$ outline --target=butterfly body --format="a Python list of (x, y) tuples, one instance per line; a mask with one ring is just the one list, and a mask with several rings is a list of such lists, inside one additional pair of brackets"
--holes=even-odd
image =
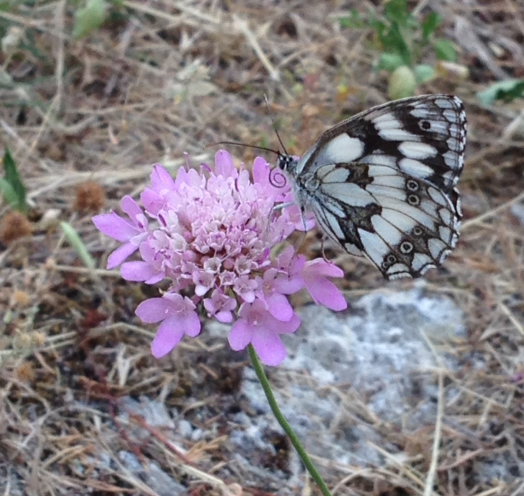
[(279, 156), (278, 166), (288, 175), (294, 190), (296, 202), (304, 209), (313, 211), (320, 226), (330, 237), (349, 253), (359, 256), (365, 256), (389, 279), (404, 277), (419, 277), (431, 268), (441, 265), (457, 243), (461, 215), (459, 194), (455, 187), (463, 168), (466, 139), (466, 115), (462, 103), (457, 97), (445, 95), (427, 95), (392, 102), (370, 109), (342, 122), (325, 132), (309, 150), (298, 160), (288, 155)]

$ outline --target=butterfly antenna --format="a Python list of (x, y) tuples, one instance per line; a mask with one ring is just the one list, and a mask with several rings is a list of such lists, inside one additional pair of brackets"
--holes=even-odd
[(278, 131), (275, 120), (270, 108), (267, 96), (265, 94), (264, 97), (268, 111), (271, 120), (273, 125), (274, 130), (277, 136), (279, 142), (286, 155), (290, 155), (289, 154), (286, 149), (278, 132)]
[(212, 143), (205, 146), (204, 149), (206, 149), (213, 146), (223, 145), (227, 145), (240, 146), (255, 149), (266, 151), (273, 153), (279, 156), (282, 154), (279, 151), (275, 150), (265, 147), (246, 144), (238, 142), (230, 141), (221, 141), (213, 143)]

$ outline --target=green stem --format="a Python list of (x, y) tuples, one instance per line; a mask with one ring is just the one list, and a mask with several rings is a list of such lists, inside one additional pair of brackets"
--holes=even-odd
[(272, 411), (275, 417), (287, 435), (314, 481), (315, 481), (324, 496), (331, 496), (329, 489), (317, 470), (299, 439), (280, 410), (277, 404), (262, 364), (252, 345), (248, 345), (248, 350), (252, 364), (266, 396)]

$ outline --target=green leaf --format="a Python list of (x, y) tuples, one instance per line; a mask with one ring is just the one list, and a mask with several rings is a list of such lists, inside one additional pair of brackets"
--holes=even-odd
[(422, 23), (422, 31), (424, 40), (428, 40), (431, 35), (433, 35), (436, 30), (441, 23), (442, 22), (442, 18), (439, 14), (435, 12), (431, 12), (431, 13), (427, 15)]
[(393, 23), (394, 22), (402, 26), (408, 26), (412, 14), (408, 11), (408, 7), (407, 0), (392, 0), (386, 3), (384, 11), (384, 15)]
[(0, 11), (5, 12), (9, 12), (9, 10), (12, 6), (11, 7), (11, 3), (9, 0), (5, 0), (0, 2)]
[(395, 52), (403, 58), (405, 65), (411, 66), (412, 58), (411, 50), (407, 42), (399, 25), (395, 23), (392, 25), (386, 38), (386, 42), (384, 45), (387, 51), (391, 52)]
[(339, 19), (340, 26), (343, 28), (356, 29), (360, 29), (366, 27), (366, 23), (361, 17), (360, 13), (356, 9), (352, 9), (349, 15)]
[(487, 106), (496, 100), (501, 100), (507, 103), (511, 102), (517, 98), (524, 96), (524, 79), (509, 79), (495, 83), (485, 90), (477, 93), (477, 97), (483, 106)]
[[(6, 197), (7, 200), (13, 208), (24, 213), (28, 211), (28, 206), (26, 200), (26, 189), (22, 181), (16, 164), (8, 148), (6, 147), (3, 159), (3, 163), (5, 172), (5, 181), (12, 187), (12, 192), (5, 188), (5, 191), (11, 200)], [(13, 196), (13, 192), (15, 196), (13, 202)]]
[(382, 53), (379, 59), (378, 65), (378, 69), (383, 69), (387, 71), (392, 72), (399, 67), (406, 64), (402, 56), (398, 54), (388, 53)]
[(94, 269), (96, 265), (94, 260), (91, 256), (86, 246), (77, 232), (72, 225), (63, 221), (59, 223), (65, 235), (71, 245), (75, 250), (83, 262), (86, 267)]
[(3, 178), (0, 178), (0, 193), (9, 205), (14, 206), (18, 203), (18, 197), (14, 189), (8, 181)]
[(382, 45), (384, 45), (384, 38), (388, 26), (382, 21), (378, 19), (371, 17), (369, 22), (370, 26), (374, 29)]
[(443, 60), (451, 62), (456, 62), (457, 58), (456, 51), (454, 45), (451, 41), (444, 39), (437, 39), (433, 46), (436, 56), (439, 60)]
[(433, 79), (435, 75), (435, 70), (433, 66), (425, 64), (418, 64), (414, 69), (415, 79), (419, 85)]
[(87, 0), (86, 6), (78, 10), (75, 15), (74, 25), (72, 34), (75, 39), (81, 39), (100, 27), (106, 19), (106, 4), (104, 0)]

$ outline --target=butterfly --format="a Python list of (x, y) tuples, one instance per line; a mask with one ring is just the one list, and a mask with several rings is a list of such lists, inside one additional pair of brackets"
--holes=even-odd
[(387, 279), (422, 276), (430, 269), (441, 265), (457, 244), (462, 215), (459, 195), (456, 185), (464, 166), (467, 128), (466, 112), (460, 98), (449, 95), (426, 95), (393, 101), (367, 110), (348, 119), (327, 130), (299, 160), (288, 154), (279, 154), (277, 165), (288, 177), (294, 191), (295, 201), (303, 211), (310, 210), (325, 233), (350, 254), (367, 257)]

